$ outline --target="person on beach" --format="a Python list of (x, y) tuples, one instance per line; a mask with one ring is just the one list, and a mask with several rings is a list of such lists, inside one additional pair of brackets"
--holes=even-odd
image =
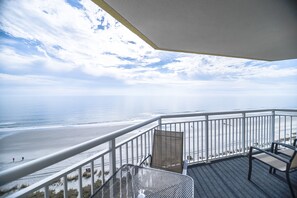
[(24, 159), (24, 157), (22, 157), (22, 162)]
[(15, 160), (15, 158), (13, 158), (13, 163)]

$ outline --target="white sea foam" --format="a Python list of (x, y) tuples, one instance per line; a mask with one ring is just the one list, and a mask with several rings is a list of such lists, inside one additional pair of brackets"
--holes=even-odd
[(68, 128), (75, 127), (75, 128), (80, 127), (82, 128), (87, 127), (104, 127), (111, 126), (130, 125), (135, 124), (147, 120), (147, 119), (133, 119), (129, 120), (117, 121), (101, 122), (81, 123), (69, 125), (50, 125), (38, 126), (20, 127), (22, 126), (16, 127), (6, 127), (0, 128), (0, 139), (8, 135), (13, 134), (17, 132), (27, 131), (32, 130), (40, 130), (64, 128)]

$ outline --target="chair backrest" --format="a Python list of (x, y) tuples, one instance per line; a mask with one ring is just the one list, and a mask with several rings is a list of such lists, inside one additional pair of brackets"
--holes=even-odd
[(181, 132), (165, 131), (159, 130), (155, 130), (153, 144), (153, 150), (152, 154), (151, 167), (170, 171), (181, 173), (183, 168), (183, 133)]
[(292, 156), (291, 161), (290, 169), (294, 169), (297, 168), (297, 148), (295, 148), (295, 150)]

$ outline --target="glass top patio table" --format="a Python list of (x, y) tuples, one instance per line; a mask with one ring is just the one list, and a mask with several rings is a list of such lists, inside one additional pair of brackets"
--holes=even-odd
[(97, 190), (91, 197), (124, 197), (133, 198), (166, 197), (170, 198), (175, 197), (194, 197), (194, 183), (192, 178), (186, 175), (175, 173), (157, 169), (136, 166), (127, 164), (122, 166), (118, 171)]

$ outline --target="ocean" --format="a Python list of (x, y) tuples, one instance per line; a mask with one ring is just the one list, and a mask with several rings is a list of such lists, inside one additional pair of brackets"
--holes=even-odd
[(207, 96), (0, 96), (0, 138), (7, 135), (11, 132), (25, 129), (46, 128), (66, 126), (101, 124), (99, 123), (111, 124), (148, 119), (157, 115), (175, 113), (198, 112), (221, 111), (273, 108), (297, 108), (297, 95), (285, 96), (254, 96), (240, 95), (236, 96), (232, 95), (211, 95)]

